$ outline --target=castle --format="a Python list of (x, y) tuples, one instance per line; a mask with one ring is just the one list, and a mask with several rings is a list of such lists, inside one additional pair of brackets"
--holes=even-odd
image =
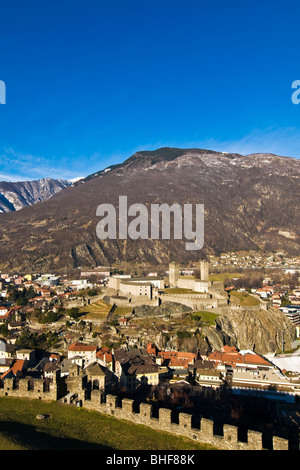
[(194, 276), (180, 276), (179, 272), (179, 268), (177, 264), (173, 262), (169, 264), (169, 281), (170, 287), (175, 287), (193, 290), (193, 291), (201, 293), (208, 293), (210, 288), (212, 288), (212, 284), (209, 280), (209, 263), (206, 261), (200, 261), (200, 279), (198, 279)]
[[(154, 277), (150, 276), (141, 278), (136, 277), (114, 275), (109, 277), (107, 287), (114, 294), (113, 301), (117, 304), (129, 302), (133, 304), (159, 305), (163, 302), (167, 301), (180, 303), (195, 309), (193, 310), (227, 306), (227, 294), (224, 294), (224, 284), (221, 282), (213, 282), (209, 280), (209, 262), (201, 260), (199, 264), (200, 278), (193, 276), (181, 276), (179, 267), (177, 263), (173, 262), (169, 263), (169, 280), (168, 282), (170, 289), (165, 290), (165, 280), (161, 277)], [(183, 290), (177, 293), (176, 288)]]
[(193, 276), (181, 276), (179, 267), (177, 263), (173, 262), (169, 264), (169, 284), (170, 288), (167, 293), (160, 296), (161, 301), (169, 301), (181, 303), (195, 310), (207, 309), (227, 306), (228, 302), (228, 296), (224, 292), (224, 284), (221, 282), (214, 282), (209, 280), (209, 262), (200, 260), (199, 265), (200, 278)]

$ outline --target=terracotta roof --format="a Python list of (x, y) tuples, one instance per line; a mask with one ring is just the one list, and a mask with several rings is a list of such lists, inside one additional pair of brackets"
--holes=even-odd
[(102, 349), (97, 352), (96, 355), (97, 358), (105, 360), (105, 362), (109, 363), (112, 362), (113, 358), (112, 359), (112, 354), (109, 350), (105, 351)]
[(224, 363), (234, 364), (237, 363), (244, 363), (244, 359), (242, 355), (237, 352), (238, 353), (225, 353), (217, 351), (213, 351), (209, 356), (209, 360), (212, 360)]
[(233, 354), (238, 353), (238, 349), (235, 347), (230, 346), (226, 345), (222, 347), (222, 352), (229, 354)]
[(15, 361), (12, 367), (1, 376), (1, 379), (6, 378), (4, 377), (10, 373), (11, 373), (16, 376), (17, 372), (21, 372), (23, 368), (26, 361), (24, 360), (19, 359)]
[(81, 343), (77, 342), (75, 342), (69, 346), (68, 351), (95, 351), (97, 350), (97, 346), (95, 345), (85, 345)]
[(170, 366), (168, 367), (181, 367), (187, 369), (189, 365), (189, 361), (190, 360), (186, 359), (175, 357), (176, 358), (171, 358), (168, 365)]
[(231, 353), (229, 347), (224, 347), (223, 350), (226, 348), (227, 352), (213, 351), (209, 356), (209, 360), (211, 360), (229, 364), (249, 364), (266, 365), (270, 366), (270, 362), (264, 358), (256, 354), (248, 353), (242, 354), (235, 349), (235, 353), (233, 350), (235, 348), (231, 348), (232, 352)]
[(146, 351), (147, 349), (148, 354), (152, 354), (156, 355), (158, 351), (158, 349), (154, 343), (149, 343), (147, 346)]
[(197, 354), (187, 352), (171, 351), (160, 351), (159, 353), (158, 351), (158, 356), (160, 356), (164, 359), (166, 359), (179, 358), (188, 360), (190, 362), (197, 358)]
[(270, 366), (271, 364), (269, 361), (262, 357), (256, 354), (246, 354), (244, 355), (245, 363), (247, 364), (251, 364), (266, 365)]
[(12, 315), (13, 311), (13, 309), (11, 308), (3, 315), (1, 315), (1, 319), (5, 319), (10, 317)]

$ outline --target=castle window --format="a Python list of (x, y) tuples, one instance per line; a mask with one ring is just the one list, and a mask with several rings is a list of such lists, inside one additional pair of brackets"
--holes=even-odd
[(99, 382), (96, 378), (93, 382), (93, 390), (99, 390)]

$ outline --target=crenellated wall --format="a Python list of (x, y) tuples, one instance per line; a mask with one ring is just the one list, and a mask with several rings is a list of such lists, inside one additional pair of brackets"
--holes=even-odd
[(160, 296), (161, 302), (174, 302), (182, 304), (192, 308), (192, 309), (197, 310), (205, 309), (215, 307), (213, 308), (218, 308), (219, 304), (217, 300), (210, 298), (209, 294), (204, 294), (200, 295), (194, 294), (164, 294)]
[(53, 381), (48, 381), (45, 379), (33, 379), (26, 377), (21, 379), (11, 378), (7, 378), (1, 383), (0, 392), (0, 396), (8, 396), (18, 398), (25, 398), (45, 400), (52, 400), (56, 401), (66, 394), (67, 390), (64, 378), (61, 378), (59, 373), (53, 375)]
[[(214, 424), (213, 420), (202, 418), (199, 427), (192, 427), (192, 415), (185, 413), (180, 413), (178, 423), (172, 422), (172, 413), (171, 409), (160, 408), (158, 418), (153, 416), (152, 404), (140, 403), (138, 413), (133, 400), (125, 398), (118, 405), (118, 397), (110, 394), (104, 397), (100, 390), (93, 390), (89, 400), (84, 397), (81, 375), (79, 373), (76, 381), (74, 376), (74, 388), (84, 408), (113, 416), (118, 419), (124, 419), (136, 424), (142, 424), (156, 430), (168, 432), (191, 439), (203, 444), (208, 444), (218, 449), (227, 450), (263, 450), (262, 434), (250, 429), (247, 434), (247, 442), (238, 440), (238, 428), (228, 424), (223, 424), (223, 435), (214, 434)], [(58, 374), (53, 376), (53, 382), (47, 383), (46, 379), (34, 379), (26, 378), (18, 380), (9, 377), (4, 380), (0, 389), (0, 396), (7, 396), (19, 398), (25, 398), (56, 401), (67, 394), (70, 388), (69, 384)], [(289, 450), (289, 441), (273, 435), (273, 450)]]
[[(165, 431), (192, 439), (204, 444), (208, 444), (216, 448), (224, 450), (263, 450), (262, 438), (262, 434), (253, 430), (249, 430), (247, 436), (247, 442), (239, 441), (238, 436), (238, 428), (224, 423), (222, 436), (214, 433), (214, 421), (202, 417), (199, 428), (192, 427), (192, 415), (184, 413), (179, 413), (179, 423), (172, 422), (172, 411), (164, 408), (159, 409), (159, 417), (155, 419), (152, 415), (152, 404), (141, 403), (139, 407), (139, 412), (134, 412), (133, 407), (134, 401), (130, 399), (123, 399), (121, 406), (118, 406), (118, 401), (116, 396), (107, 394), (105, 403), (101, 403), (101, 398), (99, 392), (92, 392), (91, 400), (85, 400), (83, 404), (85, 408), (91, 409), (114, 416), (115, 418), (128, 420), (132, 423), (146, 425), (156, 430)], [(289, 450), (289, 441), (273, 435), (273, 450)]]

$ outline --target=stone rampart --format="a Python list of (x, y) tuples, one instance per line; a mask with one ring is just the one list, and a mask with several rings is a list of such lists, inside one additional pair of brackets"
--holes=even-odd
[(191, 308), (194, 310), (202, 310), (210, 308), (215, 308), (219, 306), (218, 301), (213, 299), (207, 294), (198, 294), (200, 295), (194, 294), (164, 294), (160, 296), (161, 302), (174, 302), (182, 304)]
[(2, 389), (0, 387), (0, 396), (8, 396), (18, 398), (25, 398), (45, 400), (52, 400), (56, 401), (58, 399), (57, 394), (57, 388), (56, 384), (50, 383), (43, 379), (34, 379), (34, 380), (27, 378), (17, 381), (13, 378), (9, 379), (5, 379)]
[[(124, 419), (136, 424), (142, 424), (156, 430), (164, 431), (191, 439), (203, 444), (208, 444), (215, 448), (223, 450), (263, 450), (263, 444), (262, 433), (251, 430), (248, 430), (246, 442), (238, 440), (238, 428), (228, 424), (223, 424), (223, 434), (219, 435), (214, 432), (214, 424), (213, 420), (201, 418), (199, 427), (193, 427), (192, 420), (192, 415), (185, 413), (179, 413), (178, 423), (172, 421), (172, 411), (169, 409), (160, 408), (158, 417), (153, 417), (153, 409), (151, 404), (140, 403), (138, 413), (134, 404), (134, 400), (124, 398), (120, 405), (116, 396), (112, 395), (106, 395), (105, 402), (101, 402), (101, 397), (100, 392), (96, 391), (91, 393), (91, 399), (83, 401), (83, 406), (88, 409), (111, 415), (118, 419)], [(273, 436), (272, 443), (272, 450), (289, 450), (289, 440), (280, 437)]]
[[(163, 431), (185, 437), (203, 444), (207, 444), (215, 448), (223, 450), (263, 450), (263, 434), (252, 430), (248, 430), (246, 442), (239, 440), (237, 427), (227, 424), (223, 424), (223, 431), (221, 435), (214, 432), (214, 424), (213, 420), (201, 418), (199, 425), (193, 426), (193, 416), (186, 413), (180, 413), (175, 423), (172, 418), (172, 413), (171, 409), (159, 408), (158, 417), (153, 417), (153, 408), (151, 404), (141, 403), (138, 410), (134, 400), (124, 398), (120, 404), (117, 396), (108, 394), (105, 398), (100, 390), (92, 390), (89, 400), (85, 398), (85, 394), (80, 392), (80, 386), (76, 390), (84, 408), (113, 416), (118, 419), (124, 419), (136, 424), (146, 425), (155, 430)], [(14, 378), (7, 378), (1, 383), (0, 396), (56, 401), (63, 397), (68, 391), (65, 381), (56, 376), (51, 382), (44, 379), (33, 379), (28, 377), (18, 380)], [(273, 435), (272, 444), (272, 450), (289, 450), (289, 440)]]
[(18, 398), (26, 398), (52, 401), (56, 401), (66, 394), (67, 389), (66, 386), (65, 379), (60, 377), (60, 373), (55, 373), (52, 380), (42, 379), (27, 377), (21, 379), (11, 378), (5, 378), (0, 384), (0, 397), (6, 396)]

